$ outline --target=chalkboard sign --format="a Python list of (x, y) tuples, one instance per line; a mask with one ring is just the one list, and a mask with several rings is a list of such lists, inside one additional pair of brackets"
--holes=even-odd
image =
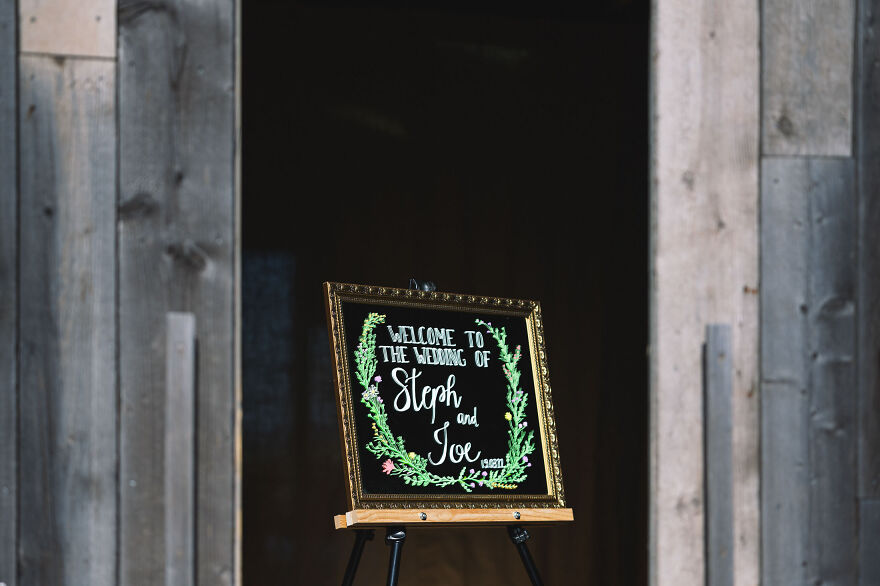
[(337, 403), (351, 510), (427, 509), (516, 509), (517, 520), (533, 509), (565, 509), (564, 497), (539, 303), (530, 301), (335, 283), (324, 283), (333, 353)]

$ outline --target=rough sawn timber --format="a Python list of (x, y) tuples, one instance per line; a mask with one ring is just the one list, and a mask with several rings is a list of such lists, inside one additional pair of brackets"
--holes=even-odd
[(120, 578), (123, 585), (164, 583), (166, 549), (163, 506), (165, 479), (161, 457), (165, 440), (164, 417), (165, 314), (170, 311), (192, 312), (196, 316), (198, 347), (197, 370), (196, 573), (199, 585), (235, 584), (237, 542), (235, 480), (234, 241), (235, 97), (235, 0), (206, 2), (183, 0), (155, 3), (119, 0), (120, 219), (119, 238), (120, 301), (121, 463)]
[(79, 584), (106, 586), (116, 585), (117, 541), (117, 510), (116, 275), (115, 270), (116, 186), (115, 65), (112, 61), (35, 56), (20, 57), (20, 284), (20, 447), (20, 501), (19, 559), (20, 585)]
[(704, 529), (704, 483), (701, 360), (705, 325), (714, 322), (731, 324), (735, 347), (732, 359), (733, 461), (734, 582), (753, 585), (759, 581), (759, 523), (757, 358), (759, 90), (759, 5), (751, 1), (655, 0), (652, 23), (653, 70), (651, 104), (652, 125), (651, 344), (651, 437), (650, 572), (652, 585), (699, 585), (705, 582)]
[(762, 153), (766, 155), (847, 156), (852, 152), (853, 65), (855, 0), (806, 1), (800, 0), (767, 0), (762, 3)]

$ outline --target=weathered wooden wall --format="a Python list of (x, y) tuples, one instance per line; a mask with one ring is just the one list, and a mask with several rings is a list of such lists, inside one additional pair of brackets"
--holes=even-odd
[(720, 567), (705, 558), (704, 432), (702, 350), (707, 323), (730, 324), (733, 377), (729, 417), (732, 422), (730, 485), (726, 502), (734, 526), (733, 552), (708, 551), (709, 555), (732, 556), (734, 584), (757, 584), (759, 568), (758, 481), (758, 305), (757, 301), (758, 269), (759, 21), (757, 3), (740, 0), (656, 0), (653, 15), (652, 127), (651, 406), (651, 583), (660, 586), (704, 584), (707, 566)]
[(764, 100), (762, 159), (762, 496), (762, 579), (765, 584), (830, 583), (848, 586), (875, 584), (880, 574), (876, 553), (880, 547), (880, 520), (876, 515), (877, 480), (876, 462), (880, 461), (878, 379), (880, 352), (877, 275), (878, 242), (876, 232), (880, 194), (878, 175), (877, 43), (874, 37), (874, 13), (878, 3), (848, 1), (809, 3), (776, 0), (764, 3), (762, 92)]
[[(750, 524), (738, 526), (734, 551), (735, 583), (868, 585), (880, 580), (880, 518), (880, 302), (880, 238), (876, 235), (880, 214), (880, 89), (877, 74), (880, 57), (874, 23), (878, 2), (770, 0), (741, 8), (749, 19), (728, 22), (726, 35), (711, 18), (735, 7), (711, 1), (658, 0), (655, 13), (654, 174), (654, 378), (652, 579), (659, 584), (703, 584), (698, 458), (686, 449), (700, 423), (691, 361), (697, 332), (693, 319), (729, 293), (719, 275), (738, 275), (742, 259), (760, 260), (760, 279), (744, 282), (745, 291), (760, 298), (760, 337), (733, 336), (734, 352), (760, 347), (760, 430), (750, 418), (738, 431), (760, 441), (760, 529), (750, 509)], [(704, 65), (727, 34), (735, 36), (750, 49), (730, 52), (728, 68), (745, 60), (755, 75), (737, 78), (737, 91), (744, 96), (761, 95), (760, 150), (740, 151), (753, 164), (760, 157), (760, 230), (738, 232), (744, 247), (720, 252), (709, 219), (716, 213), (719, 233), (729, 228), (715, 193), (734, 188), (735, 202), (757, 204), (756, 190), (744, 190), (739, 182), (751, 172), (716, 164), (718, 145), (758, 130), (756, 118), (743, 119), (734, 107), (738, 98), (718, 95), (714, 86), (734, 81), (731, 72)], [(721, 188), (689, 193), (675, 182), (677, 173), (688, 187), (701, 185), (692, 160), (708, 166)], [(755, 458), (747, 468), (734, 466), (734, 487), (756, 479)], [(761, 53), (756, 52), (755, 22), (760, 11)], [(664, 83), (676, 88), (675, 100), (664, 101)], [(689, 262), (674, 265), (669, 259), (684, 258)], [(760, 535), (760, 576), (756, 546)], [(717, 135), (707, 140), (707, 124)], [(675, 312), (682, 302), (689, 313)], [(691, 43), (679, 42), (686, 33)]]
[[(121, 493), (120, 512), (120, 583), (136, 585), (161, 581), (165, 568), (164, 486), (166, 470), (151, 458), (165, 444), (164, 408), (165, 312), (190, 311), (196, 315), (198, 345), (197, 532), (196, 570), (201, 584), (231, 584), (234, 579), (233, 556), (235, 540), (234, 451), (234, 300), (234, 193), (235, 122), (234, 1), (207, 4), (193, 0), (182, 0), (159, 5), (132, 0), (119, 0), (119, 183), (120, 423)], [(144, 540), (145, 527), (151, 537)]]
[[(238, 447), (235, 284), (236, 278), (237, 132), (236, 0), (205, 4), (194, 0), (149, 3), (127, 0), (3, 0), (0, 4), (0, 367), (0, 579), (6, 586), (70, 584), (239, 584)], [(191, 374), (166, 380), (166, 357), (178, 355), (166, 343), (166, 313), (190, 311), (199, 348), (191, 347), (191, 364), (178, 363), (167, 372)]]

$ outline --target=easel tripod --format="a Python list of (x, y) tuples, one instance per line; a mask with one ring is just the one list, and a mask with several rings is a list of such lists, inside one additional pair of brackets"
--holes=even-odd
[[(387, 586), (397, 586), (400, 568), (402, 549), (406, 536), (406, 528), (402, 526), (388, 526), (386, 530), (385, 543), (391, 547), (390, 553)], [(523, 527), (516, 525), (507, 526), (509, 537), (516, 547), (533, 586), (544, 586), (542, 582), (526, 544), (530, 536)], [(357, 569), (366, 541), (374, 539), (374, 529), (355, 529), (355, 541), (341, 586), (352, 586)]]

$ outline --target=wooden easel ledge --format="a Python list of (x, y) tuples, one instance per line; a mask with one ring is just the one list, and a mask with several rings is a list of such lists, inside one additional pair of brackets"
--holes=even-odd
[(525, 508), (523, 509), (496, 509), (490, 510), (476, 509), (357, 509), (334, 517), (335, 529), (341, 529), (355, 527), (394, 525), (469, 525), (494, 524), (503, 525), (562, 522), (573, 521), (573, 510), (569, 508), (551, 508), (539, 509)]

